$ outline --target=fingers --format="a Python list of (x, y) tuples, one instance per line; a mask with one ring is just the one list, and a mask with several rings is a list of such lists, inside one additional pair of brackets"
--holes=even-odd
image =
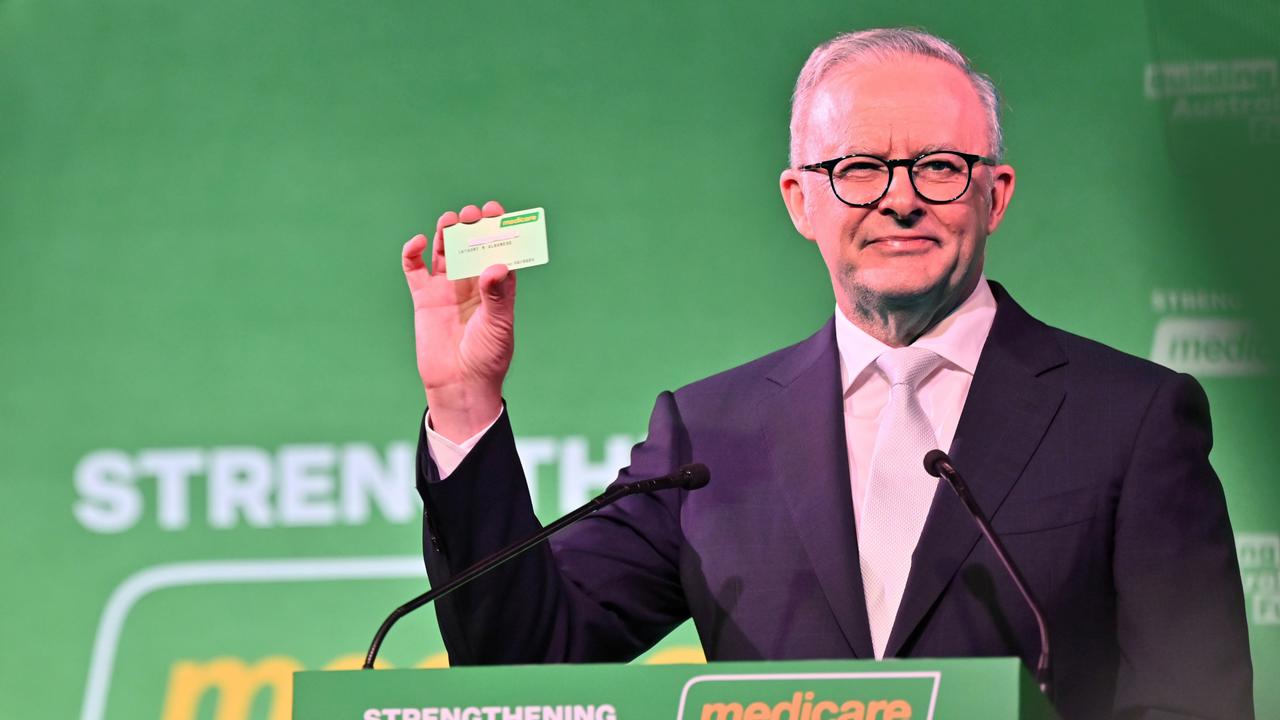
[(449, 211), (444, 213), (438, 218), (436, 232), (433, 240), (431, 274), (442, 274), (446, 272), (446, 264), (444, 250), (443, 232), (444, 228), (459, 223), (459, 216), (457, 212)]
[(452, 211), (444, 212), (438, 219), (436, 230), (438, 231), (442, 230), (446, 227), (459, 223), (459, 213)]
[(485, 217), (497, 217), (504, 213), (503, 206), (496, 201), (490, 200), (484, 204), (483, 209), (473, 205), (466, 205), (460, 212), (449, 211), (442, 214), (438, 219), (435, 233), (432, 244), (431, 274), (446, 273), (446, 265), (443, 232), (445, 228), (460, 223), (474, 223)]
[(516, 274), (505, 265), (498, 264), (487, 267), (479, 277), (479, 285), (482, 303), (495, 318), (510, 321), (512, 317), (515, 296)]
[(405, 243), (402, 249), (402, 266), (405, 273), (407, 274), (424, 270), (426, 266), (423, 257), (423, 252), (426, 246), (427, 240), (425, 235), (418, 234)]

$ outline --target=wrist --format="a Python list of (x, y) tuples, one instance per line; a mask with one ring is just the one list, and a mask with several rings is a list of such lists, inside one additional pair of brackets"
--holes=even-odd
[(426, 388), (427, 405), (430, 411), (429, 420), (433, 431), (456, 443), (461, 443), (490, 425), (503, 410), (501, 388), (457, 386)]

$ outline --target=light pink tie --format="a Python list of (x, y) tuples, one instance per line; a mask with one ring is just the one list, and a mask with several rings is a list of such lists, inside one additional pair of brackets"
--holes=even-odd
[(883, 353), (875, 362), (891, 383), (891, 396), (880, 422), (872, 455), (866, 494), (858, 535), (860, 565), (875, 658), (882, 658), (895, 620), (911, 565), (911, 556), (918, 541), (938, 482), (923, 469), (923, 456), (938, 445), (935, 432), (917, 397), (917, 386), (941, 363), (941, 357), (926, 349), (904, 346)]

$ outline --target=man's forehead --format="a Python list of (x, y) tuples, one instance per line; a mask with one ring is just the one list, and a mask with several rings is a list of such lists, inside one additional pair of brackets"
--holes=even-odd
[(869, 117), (859, 114), (840, 113), (832, 114), (820, 121), (808, 123), (806, 144), (841, 155), (854, 153), (887, 156), (892, 154), (913, 156), (933, 150), (971, 149), (968, 145), (982, 138), (981, 126), (966, 129), (963, 122), (939, 122), (938, 116), (931, 113), (928, 105), (910, 108), (900, 108), (901, 113), (876, 112), (868, 113)]
[(905, 153), (916, 154), (933, 149), (959, 149), (973, 152), (982, 151), (987, 128), (986, 111), (969, 78), (957, 68), (939, 60), (909, 56), (888, 61), (851, 63), (831, 70), (812, 92), (802, 125), (802, 145), (818, 150), (874, 154)]

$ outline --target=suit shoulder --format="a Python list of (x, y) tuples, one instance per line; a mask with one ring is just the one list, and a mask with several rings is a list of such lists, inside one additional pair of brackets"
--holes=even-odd
[(1068, 371), (1080, 378), (1090, 378), (1099, 385), (1134, 389), (1143, 388), (1154, 389), (1166, 383), (1189, 377), (1150, 360), (1128, 353), (1094, 340), (1051, 326), (1047, 326), (1068, 358)]
[(804, 340), (771, 352), (763, 356), (688, 384), (674, 391), (678, 399), (688, 399), (749, 393), (763, 383), (772, 385), (779, 378), (785, 378), (822, 358), (826, 353), (834, 352), (834, 332), (832, 323), (828, 322), (814, 334)]
[(1166, 384), (1183, 384), (1198, 385), (1191, 376), (1182, 374), (1151, 361), (1045, 323), (1024, 310), (1000, 284), (991, 281), (991, 288), (998, 304), (996, 318), (988, 340), (989, 345), (994, 342), (1001, 352), (1006, 352), (1019, 359), (1020, 363), (1038, 373), (1051, 368), (1061, 367), (1077, 388), (1090, 388), (1117, 393), (1132, 400), (1135, 393), (1152, 392)]

